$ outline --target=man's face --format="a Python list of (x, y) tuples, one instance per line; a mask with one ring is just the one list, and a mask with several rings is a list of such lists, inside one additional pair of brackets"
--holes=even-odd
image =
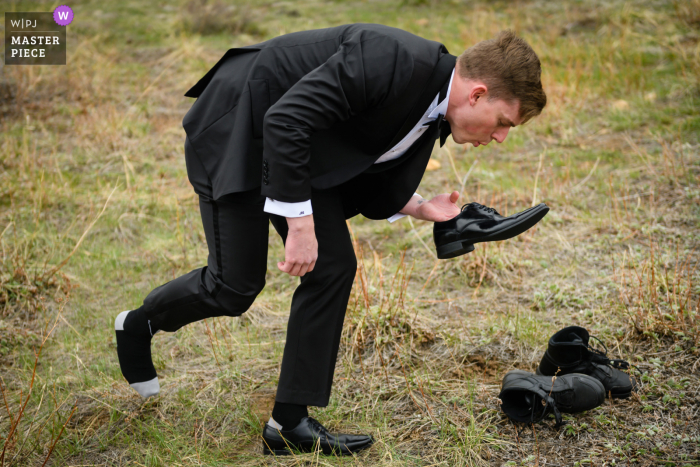
[(519, 108), (519, 101), (509, 103), (501, 99), (488, 100), (488, 89), (484, 83), (462, 78), (455, 72), (445, 118), (450, 124), (453, 140), (459, 144), (471, 143), (476, 147), (487, 144), (494, 140), (501, 144), (506, 138), (510, 128), (522, 123), (518, 114)]

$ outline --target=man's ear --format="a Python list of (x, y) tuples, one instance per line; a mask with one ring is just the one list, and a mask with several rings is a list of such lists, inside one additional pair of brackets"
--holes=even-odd
[(481, 98), (485, 97), (488, 90), (486, 85), (482, 83), (476, 83), (471, 90), (469, 96), (469, 103), (471, 106), (475, 105), (477, 101)]

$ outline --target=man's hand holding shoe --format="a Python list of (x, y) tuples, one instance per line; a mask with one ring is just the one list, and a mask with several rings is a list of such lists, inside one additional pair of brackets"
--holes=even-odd
[(400, 212), (411, 216), (417, 219), (426, 220), (434, 222), (442, 222), (452, 219), (460, 213), (460, 208), (455, 204), (459, 196), (459, 192), (455, 191), (451, 193), (445, 193), (436, 196), (429, 201), (424, 199), (418, 195), (414, 195), (404, 208)]

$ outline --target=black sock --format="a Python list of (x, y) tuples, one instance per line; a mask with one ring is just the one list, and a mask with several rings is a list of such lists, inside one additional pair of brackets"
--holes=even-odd
[(300, 423), (301, 419), (308, 416), (308, 410), (306, 405), (302, 405), (283, 403), (276, 401), (272, 411), (272, 418), (283, 427), (282, 429), (286, 431), (293, 429)]

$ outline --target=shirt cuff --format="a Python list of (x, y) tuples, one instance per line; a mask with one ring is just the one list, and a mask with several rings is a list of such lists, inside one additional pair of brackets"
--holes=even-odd
[(407, 216), (406, 214), (398, 213), (394, 215), (388, 218), (387, 217), (387, 221), (391, 223), (395, 222), (395, 221)]
[(311, 200), (301, 202), (289, 203), (266, 198), (264, 207), (264, 211), (273, 214), (288, 218), (293, 218), (306, 216), (312, 214)]
[[(391, 223), (395, 222), (395, 221), (407, 216), (407, 214), (404, 214), (399, 212), (388, 218), (387, 217), (387, 221)], [(416, 195), (421, 196), (417, 193), (414, 193), (414, 195)]]

